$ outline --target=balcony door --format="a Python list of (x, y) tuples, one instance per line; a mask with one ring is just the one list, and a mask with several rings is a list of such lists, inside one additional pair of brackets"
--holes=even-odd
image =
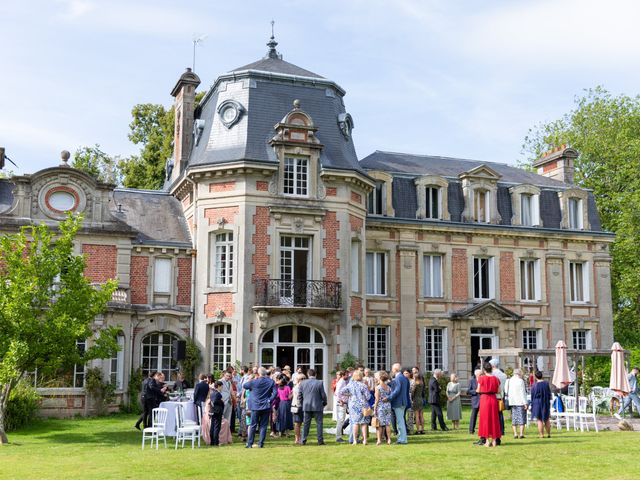
[(280, 248), (280, 278), (282, 281), (280, 291), (281, 305), (303, 306), (307, 306), (307, 283), (311, 269), (310, 238), (299, 236), (282, 236)]
[(309, 368), (313, 368), (316, 372), (318, 379), (329, 380), (325, 376), (327, 372), (327, 348), (324, 337), (321, 332), (309, 326), (297, 325), (285, 325), (266, 331), (262, 337), (260, 344), (260, 365), (265, 367), (276, 366), (283, 368), (287, 366), (292, 366), (294, 373), (299, 367), (305, 375)]

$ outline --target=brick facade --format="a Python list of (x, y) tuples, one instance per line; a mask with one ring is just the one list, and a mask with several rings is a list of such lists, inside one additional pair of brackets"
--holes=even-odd
[(176, 304), (183, 306), (191, 306), (191, 292), (192, 270), (192, 258), (178, 258), (177, 261), (178, 270), (177, 287), (178, 287), (176, 300)]
[(149, 269), (149, 257), (132, 255), (131, 259), (130, 278), (131, 302), (133, 304), (148, 304), (148, 285), (149, 279), (148, 275)]
[(86, 262), (85, 275), (93, 283), (104, 283), (108, 280), (116, 278), (117, 254), (117, 250), (115, 245), (82, 244), (82, 252), (86, 257)]
[(270, 257), (267, 252), (270, 241), (270, 236), (268, 233), (268, 227), (270, 223), (269, 208), (257, 206), (253, 219), (253, 224), (256, 232), (252, 235), (252, 243), (254, 247), (254, 253), (252, 257), (252, 263), (254, 267), (253, 281), (259, 278), (269, 278), (269, 269)]
[(514, 260), (513, 253), (504, 251), (500, 253), (500, 299), (503, 301), (515, 301), (516, 297), (515, 275)]
[(224, 317), (233, 317), (235, 310), (235, 306), (233, 300), (233, 294), (225, 292), (226, 293), (211, 293), (207, 294), (207, 300), (204, 309), (205, 316), (208, 318), (215, 317), (218, 310), (224, 313)]
[(338, 237), (338, 232), (340, 228), (340, 223), (336, 217), (336, 212), (330, 212), (332, 211), (326, 213), (323, 223), (324, 232), (323, 247), (324, 251), (323, 266), (325, 274), (324, 280), (329, 281), (339, 281), (338, 274), (338, 270), (340, 267), (340, 261), (338, 253), (340, 247), (340, 243)]
[(260, 181), (256, 181), (256, 190), (259, 191), (264, 191), (264, 192), (268, 191), (268, 182), (266, 181), (262, 181), (258, 180)]
[(209, 193), (218, 193), (223, 192), (232, 191), (236, 189), (236, 181), (228, 181), (224, 182), (211, 183), (209, 186)]
[(468, 273), (467, 254), (466, 249), (454, 248), (452, 251), (452, 276), (453, 280), (452, 285), (452, 297), (454, 301), (467, 301), (468, 297)]
[(363, 219), (351, 214), (349, 214), (349, 221), (351, 229), (351, 231), (356, 232), (360, 232), (362, 229), (364, 224)]
[(337, 196), (337, 188), (333, 187), (327, 187), (326, 190), (326, 196), (330, 196), (333, 197)]
[(233, 206), (231, 207), (209, 208), (205, 209), (204, 213), (204, 217), (208, 220), (209, 225), (213, 225), (217, 224), (219, 220), (224, 219), (224, 222), (234, 224), (239, 210), (239, 206)]
[(351, 192), (351, 201), (355, 202), (359, 204), (362, 204), (362, 197), (359, 193), (352, 191)]

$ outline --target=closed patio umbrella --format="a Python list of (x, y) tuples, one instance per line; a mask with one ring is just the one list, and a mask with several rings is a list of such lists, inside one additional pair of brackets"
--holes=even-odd
[(551, 383), (559, 389), (563, 388), (570, 384), (571, 380), (569, 371), (567, 355), (567, 347), (564, 341), (561, 340), (556, 343), (555, 350), (556, 354), (554, 375)]
[(630, 391), (630, 387), (627, 373), (624, 362), (624, 351), (618, 342), (615, 342), (612, 346), (611, 361), (612, 359), (609, 388), (622, 396), (626, 396)]

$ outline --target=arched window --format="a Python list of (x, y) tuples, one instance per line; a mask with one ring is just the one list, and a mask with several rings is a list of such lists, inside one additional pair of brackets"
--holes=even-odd
[(284, 325), (264, 332), (260, 345), (260, 356), (259, 361), (262, 366), (277, 366), (282, 367), (289, 365), (295, 372), (299, 367), (305, 372), (312, 367), (316, 372), (316, 377), (321, 380), (326, 370), (326, 348), (324, 336), (321, 332), (311, 327), (303, 325)]
[(142, 341), (141, 367), (143, 375), (146, 377), (150, 371), (161, 371), (165, 376), (166, 380), (171, 380), (173, 373), (177, 371), (177, 362), (172, 359), (173, 341), (178, 340), (176, 335), (166, 332), (154, 332), (144, 337)]

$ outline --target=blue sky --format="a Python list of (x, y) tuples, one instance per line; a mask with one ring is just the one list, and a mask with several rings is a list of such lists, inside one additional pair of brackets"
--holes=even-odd
[(419, 0), (266, 1), (62, 0), (5, 0), (0, 3), (0, 17), (3, 21), (3, 39), (0, 45), (0, 144), (19, 166), (15, 173), (29, 173), (58, 164), (60, 151), (98, 143), (108, 154), (125, 156), (138, 151), (126, 138), (132, 105), (148, 102), (171, 105), (170, 91), (184, 68), (191, 65), (193, 35), (209, 35), (197, 49), (196, 69), (206, 89), (218, 75), (264, 56), (272, 17), (276, 22), (276, 39), (284, 59), (333, 80), (346, 89), (345, 103), (355, 122), (354, 138), (360, 159), (377, 149), (515, 163), (520, 157), (521, 146), (528, 129), (536, 123), (557, 118), (572, 107), (574, 96), (598, 84), (613, 92), (636, 95), (640, 81), (638, 28), (640, 2), (625, 0), (594, 1), (584, 0), (439, 1)]

